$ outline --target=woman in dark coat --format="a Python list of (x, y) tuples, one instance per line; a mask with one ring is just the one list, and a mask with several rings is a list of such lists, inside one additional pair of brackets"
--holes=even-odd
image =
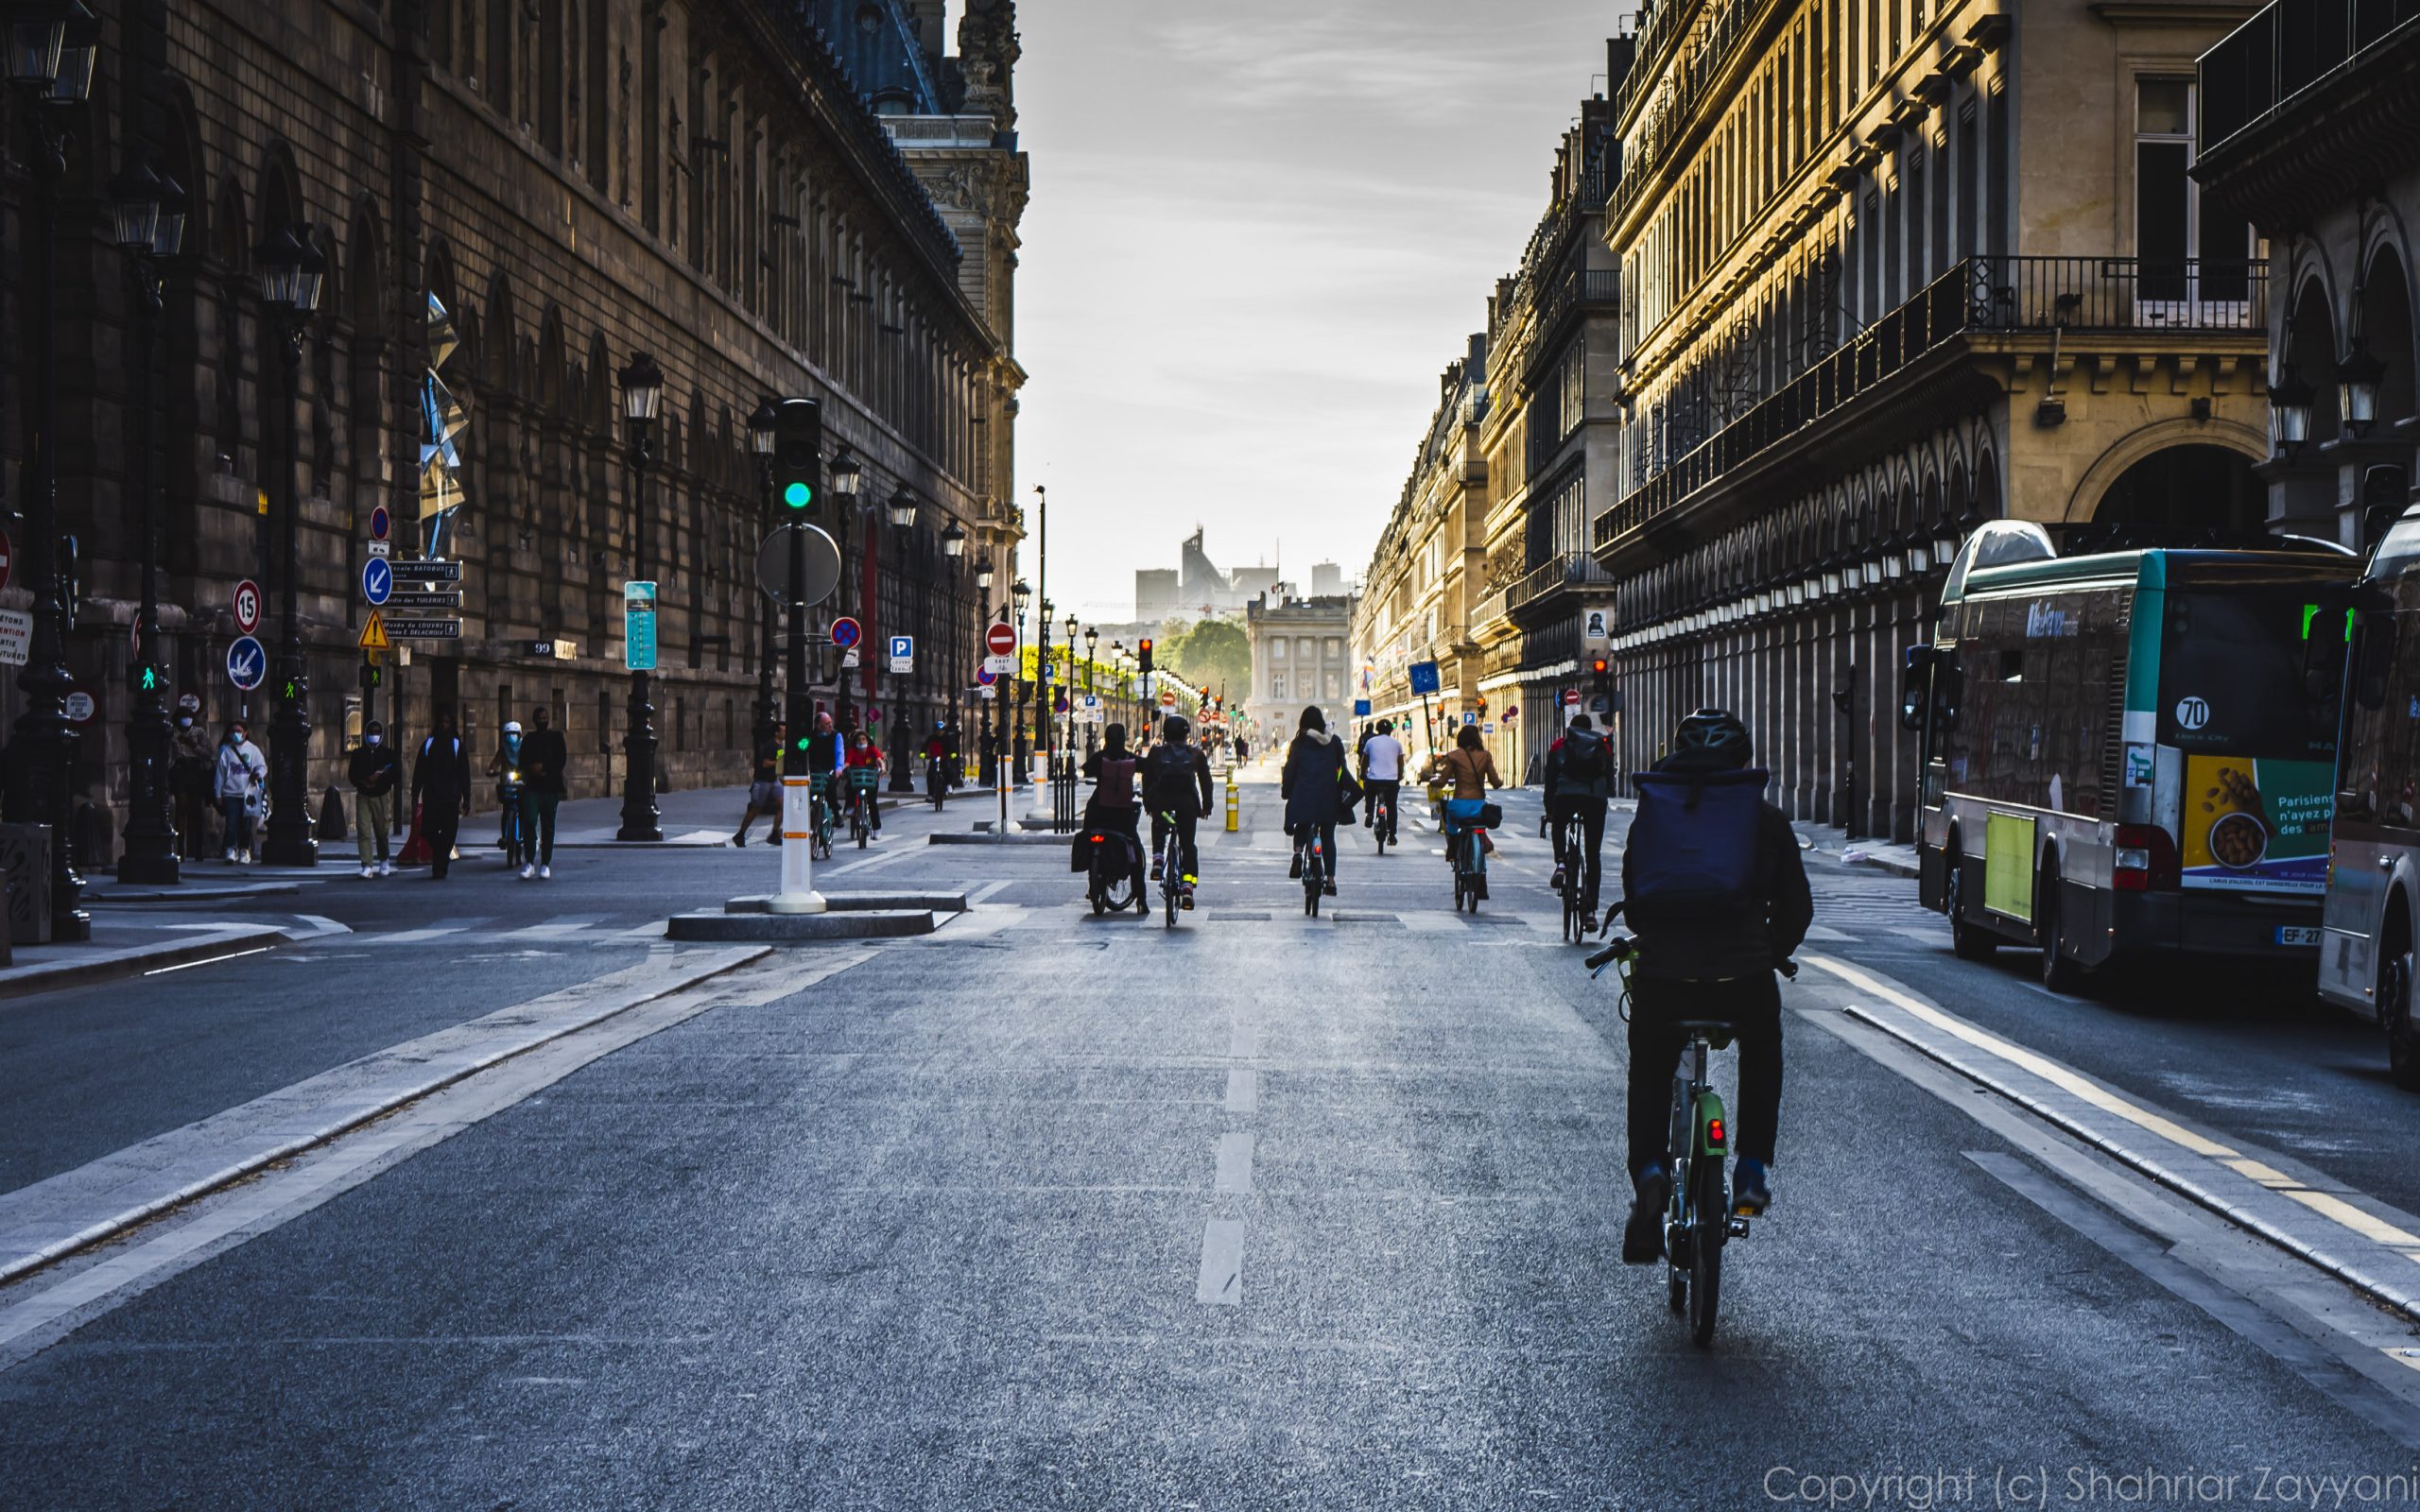
[(1307, 706), (1301, 712), (1297, 735), (1288, 747), (1281, 779), (1281, 793), (1285, 800), (1287, 831), (1298, 842), (1288, 875), (1299, 879), (1303, 870), (1302, 842), (1316, 832), (1325, 858), (1324, 895), (1335, 895), (1337, 862), (1336, 828), (1340, 819), (1348, 819), (1352, 803), (1344, 744), (1327, 730), (1322, 713), (1317, 706)]

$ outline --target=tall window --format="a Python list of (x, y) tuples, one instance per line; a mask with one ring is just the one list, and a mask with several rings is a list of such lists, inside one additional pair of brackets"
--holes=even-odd
[(2135, 237), (2140, 298), (2151, 301), (2192, 299), (2193, 259), (2203, 259), (2201, 299), (2239, 300), (2246, 297), (2250, 232), (2247, 224), (2204, 198), (2190, 173), (2196, 154), (2194, 82), (2184, 78), (2138, 79), (2135, 147)]
[(1979, 253), (1979, 202), (1981, 194), (1978, 109), (1971, 99), (1962, 108), (1958, 119), (1958, 256), (1963, 260)]

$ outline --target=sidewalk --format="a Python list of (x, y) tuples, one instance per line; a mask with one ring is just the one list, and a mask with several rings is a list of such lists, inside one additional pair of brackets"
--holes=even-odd
[[(659, 842), (625, 842), (615, 839), (621, 821), (622, 798), (615, 796), (564, 801), (557, 810), (557, 849), (727, 848), (747, 807), (747, 787), (734, 786), (658, 793), (658, 827), (665, 838)], [(458, 850), (493, 850), (498, 816), (490, 810), (466, 820), (458, 840)], [(895, 806), (928, 810), (930, 805), (920, 787), (914, 794), (883, 792), (886, 815)], [(964, 787), (948, 794), (948, 804), (995, 797), (991, 787)], [(761, 836), (765, 820), (760, 817), (752, 826), (752, 836)]]
[(1896, 844), (1882, 838), (1848, 839), (1843, 828), (1802, 822), (1792, 826), (1815, 852), (1834, 855), (1844, 864), (1866, 867), (1906, 879), (1916, 879), (1920, 874), (1918, 852), (1914, 846)]
[(222, 921), (202, 923), (167, 915), (133, 916), (112, 912), (95, 914), (90, 942), (16, 947), (12, 964), (0, 970), (0, 1000), (113, 979), (274, 948), (296, 937), (280, 926)]

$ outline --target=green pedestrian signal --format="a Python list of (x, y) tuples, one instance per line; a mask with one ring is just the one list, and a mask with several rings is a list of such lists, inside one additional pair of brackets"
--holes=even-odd
[(140, 668), (137, 683), (139, 690), (145, 692), (157, 692), (162, 686), (162, 679), (158, 668), (146, 665)]
[(793, 480), (787, 484), (784, 491), (784, 503), (792, 509), (805, 509), (812, 504), (814, 497), (813, 488), (807, 482)]

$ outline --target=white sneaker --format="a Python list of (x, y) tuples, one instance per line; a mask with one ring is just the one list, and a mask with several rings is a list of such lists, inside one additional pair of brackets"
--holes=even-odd
[(393, 875), (395, 868), (391, 861), (381, 861), (379, 865), (379, 873), (381, 877), (388, 877)]
[(551, 866), (541, 866), (538, 869), (538, 875), (541, 880), (551, 880)]
[(224, 864), (232, 865), (236, 863), (237, 858), (235, 850), (230, 849), (225, 851), (222, 859)]
[(519, 870), (518, 874), (521, 880), (530, 880), (536, 873), (536, 868), (531, 865), (525, 864)]
[(360, 869), (360, 876), (364, 879), (372, 879), (378, 874), (374, 865), (364, 865)]

